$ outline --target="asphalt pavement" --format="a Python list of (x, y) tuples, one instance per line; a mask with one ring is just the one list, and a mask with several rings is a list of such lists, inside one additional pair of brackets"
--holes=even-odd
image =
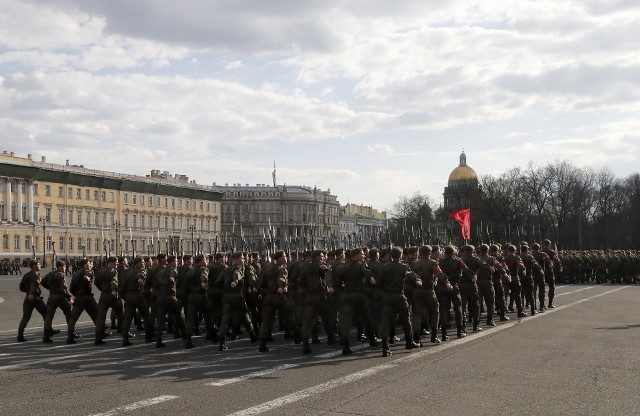
[(105, 346), (93, 346), (93, 325), (85, 313), (77, 327), (83, 338), (75, 345), (66, 345), (64, 320), (60, 312), (53, 323), (62, 330), (52, 344), (41, 344), (42, 318), (35, 312), (26, 331), (27, 343), (15, 343), (23, 296), (17, 289), (19, 277), (2, 276), (0, 284), (0, 362), (0, 415), (156, 415), (160, 414), (219, 415), (423, 415), (621, 415), (640, 414), (637, 389), (640, 366), (640, 320), (639, 313), (640, 285), (558, 285), (555, 309), (519, 320), (510, 314), (511, 320), (461, 339), (453, 338), (436, 346), (427, 342), (423, 348), (406, 350), (402, 342), (392, 346), (393, 355), (383, 359), (380, 349), (356, 342), (354, 355), (343, 357), (338, 346), (312, 345), (313, 354), (303, 357), (301, 348), (277, 334), (269, 352), (260, 354), (247, 337), (228, 343), (230, 350), (222, 352), (202, 337), (194, 337), (195, 349), (184, 350), (183, 341), (165, 337), (166, 348), (160, 349), (145, 343), (141, 332), (129, 348), (121, 348), (121, 338), (107, 337)]

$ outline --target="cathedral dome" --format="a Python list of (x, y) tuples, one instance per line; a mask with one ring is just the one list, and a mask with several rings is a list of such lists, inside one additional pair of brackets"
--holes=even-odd
[(471, 181), (476, 182), (478, 181), (478, 177), (475, 171), (470, 167), (466, 163), (466, 156), (463, 150), (460, 156), (460, 162), (459, 166), (454, 169), (450, 174), (448, 180), (449, 184), (462, 181), (468, 182)]

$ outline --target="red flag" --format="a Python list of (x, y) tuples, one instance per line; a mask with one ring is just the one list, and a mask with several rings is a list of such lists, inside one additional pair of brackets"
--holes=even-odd
[(468, 209), (463, 209), (451, 212), (450, 214), (450, 218), (455, 219), (459, 223), (460, 227), (460, 235), (463, 240), (471, 240), (470, 225), (470, 208), (466, 208)]

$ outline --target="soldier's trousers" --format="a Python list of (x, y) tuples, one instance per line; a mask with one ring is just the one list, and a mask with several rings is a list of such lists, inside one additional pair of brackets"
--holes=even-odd
[(259, 337), (262, 339), (267, 339), (269, 335), (269, 331), (273, 329), (273, 325), (276, 311), (278, 312), (278, 316), (284, 321), (285, 329), (295, 334), (299, 334), (299, 328), (296, 324), (293, 312), (293, 308), (286, 295), (277, 292), (266, 294), (263, 300), (262, 307), (262, 321), (260, 327)]
[(447, 321), (451, 307), (453, 306), (456, 324), (458, 328), (462, 327), (463, 316), (462, 311), (462, 303), (460, 293), (457, 284), (452, 291), (442, 291), (441, 293), (437, 293), (438, 300), (440, 307), (440, 325), (448, 325)]
[(367, 302), (369, 309), (369, 314), (374, 331), (378, 331), (380, 324), (380, 318), (382, 299), (382, 290), (372, 287), (367, 287), (365, 290), (365, 295), (367, 298)]
[[(111, 306), (110, 320), (112, 324), (115, 324), (117, 319), (117, 324), (120, 329), (122, 326), (123, 314), (124, 308), (123, 304), (122, 299), (116, 297), (116, 301), (114, 302), (114, 306)], [(117, 302), (120, 306), (115, 306)], [(106, 320), (106, 314), (105, 316), (105, 322)], [(99, 300), (98, 305), (100, 302)]]
[(533, 283), (533, 279), (530, 275), (525, 277), (520, 280), (521, 285), (521, 289), (522, 297), (526, 303), (532, 308), (534, 308)]
[(208, 335), (213, 333), (214, 329), (209, 309), (208, 296), (204, 293), (190, 293), (188, 299), (187, 307), (188, 313), (187, 311), (185, 326), (185, 333), (187, 336), (191, 336), (193, 332), (195, 324), (198, 318), (198, 314), (201, 313), (205, 322), (206, 332)]
[(42, 315), (43, 320), (46, 319), (47, 312), (47, 308), (42, 298), (38, 297), (30, 300), (26, 297), (23, 303), (23, 315), (18, 328), (19, 331), (24, 331), (32, 315), (33, 310), (36, 309), (39, 314)]
[(140, 315), (143, 321), (146, 333), (149, 334), (152, 332), (152, 324), (149, 315), (149, 309), (142, 294), (133, 293), (126, 294), (122, 332), (123, 337), (126, 337), (129, 332), (132, 322), (137, 311)]
[(479, 319), (479, 301), (478, 286), (474, 283), (464, 283), (460, 282), (459, 285), (460, 292), (462, 305), (462, 309), (463, 317), (466, 318), (467, 306), (469, 311), (469, 318), (465, 321), (472, 322)]
[(511, 299), (515, 301), (518, 313), (523, 311), (521, 295), (522, 288), (521, 287), (520, 281), (518, 277), (513, 277), (512, 275), (512, 280), (510, 284), (510, 293)]
[(221, 323), (223, 306), (222, 305), (222, 300), (224, 292), (222, 288), (212, 288), (210, 287), (208, 291), (208, 302), (211, 318), (213, 325), (219, 327)]
[(537, 290), (539, 304), (539, 308), (543, 308), (545, 306), (546, 290), (544, 276), (540, 276), (535, 278), (534, 281), (534, 295)]
[(306, 293), (304, 298), (303, 321), (301, 331), (301, 336), (303, 340), (308, 339), (311, 335), (311, 331), (316, 323), (318, 314), (321, 316), (325, 332), (329, 336), (333, 336), (336, 324), (334, 320), (331, 306), (328, 299), (322, 293)]
[(223, 308), (220, 330), (220, 336), (221, 342), (224, 342), (224, 338), (229, 328), (237, 328), (240, 324), (239, 320), (241, 320), (247, 330), (250, 334), (255, 332), (244, 297), (240, 294), (236, 293), (224, 293), (222, 300)]
[(492, 280), (494, 289), (495, 297), (495, 308), (498, 312), (503, 314), (507, 312), (507, 308), (506, 299), (504, 288), (501, 277), (493, 277)]
[(478, 280), (477, 284), (479, 296), (479, 302), (482, 303), (483, 301), (486, 306), (486, 312), (488, 317), (493, 317), (495, 310), (495, 292), (493, 282), (489, 279), (481, 279), (483, 280)]
[(370, 316), (369, 315), (369, 308), (366, 296), (363, 292), (358, 292), (342, 291), (340, 302), (340, 333), (344, 338), (349, 336), (355, 315), (357, 314), (359, 318), (359, 322), (364, 326), (366, 335), (372, 339), (374, 332)]
[(161, 339), (165, 315), (168, 315), (169, 318), (173, 323), (175, 330), (179, 330), (181, 334), (185, 334), (185, 325), (180, 311), (179, 304), (176, 298), (171, 296), (165, 296), (161, 295), (157, 297), (157, 301), (155, 309), (156, 313), (155, 320), (155, 335), (157, 340)]
[(384, 340), (389, 338), (391, 326), (397, 317), (403, 327), (405, 339), (411, 339), (413, 334), (411, 323), (409, 319), (409, 305), (406, 297), (402, 294), (383, 293), (383, 299), (381, 317), (381, 321), (379, 331), (380, 336)]
[(547, 284), (548, 286), (548, 300), (549, 304), (552, 304), (555, 296), (555, 278), (553, 274), (545, 276), (546, 285)]
[(303, 289), (297, 289), (297, 292), (295, 296), (294, 307), (294, 316), (296, 320), (297, 325), (302, 329), (304, 311), (305, 299), (305, 293)]
[(111, 308), (114, 315), (117, 320), (119, 329), (122, 327), (124, 317), (122, 301), (117, 296), (113, 296), (111, 292), (102, 292), (99, 299), (97, 316), (95, 326), (96, 324), (96, 333), (100, 334), (105, 331), (106, 319), (108, 309)]
[(51, 335), (53, 331), (52, 324), (56, 311), (59, 307), (63, 311), (69, 328), (69, 324), (71, 315), (71, 306), (68, 299), (64, 295), (58, 294), (51, 294), (47, 301), (47, 311), (45, 320), (44, 325), (44, 334), (46, 338)]
[(98, 310), (98, 306), (92, 294), (88, 295), (79, 295), (74, 298), (74, 303), (72, 308), (71, 315), (69, 321), (69, 332), (72, 333), (75, 331), (75, 326), (82, 312), (86, 311), (94, 323), (94, 326), (97, 320)]
[(425, 288), (415, 288), (413, 296), (413, 311), (412, 328), (417, 332), (421, 328), (424, 315), (428, 312), (430, 326), (433, 330), (437, 331), (439, 327), (439, 303), (434, 290)]

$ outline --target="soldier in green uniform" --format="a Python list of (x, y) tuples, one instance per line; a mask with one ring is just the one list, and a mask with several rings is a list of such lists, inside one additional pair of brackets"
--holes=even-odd
[(546, 295), (545, 284), (545, 277), (549, 275), (549, 273), (553, 273), (553, 262), (545, 252), (541, 251), (540, 244), (534, 243), (531, 248), (531, 254), (534, 258), (537, 264), (533, 266), (532, 272), (534, 280), (535, 286), (538, 292), (539, 310), (541, 313), (546, 309), (545, 302)]
[(377, 277), (383, 264), (379, 259), (380, 253), (378, 249), (374, 248), (369, 250), (367, 265), (373, 274), (374, 281), (366, 282), (365, 289), (365, 295), (367, 298), (367, 302), (369, 309), (369, 313), (376, 338), (378, 338), (378, 331), (380, 324), (380, 306), (382, 302), (382, 292), (377, 283)]
[(463, 250), (463, 255), (461, 259), (463, 266), (461, 278), (459, 284), (462, 304), (463, 316), (466, 316), (466, 310), (468, 305), (470, 320), (463, 319), (463, 329), (466, 333), (466, 322), (471, 320), (474, 332), (483, 330), (479, 325), (480, 312), (478, 287), (477, 282), (477, 275), (478, 271), (482, 266), (482, 262), (474, 255), (475, 247), (471, 245), (466, 245)]
[(224, 293), (223, 284), (223, 273), (226, 268), (226, 253), (219, 252), (214, 255), (214, 262), (208, 265), (209, 272), (208, 275), (208, 288), (207, 290), (209, 309), (211, 316), (212, 323), (215, 328), (219, 328), (221, 323), (222, 313), (222, 298)]
[(18, 328), (17, 342), (26, 342), (24, 335), (24, 331), (32, 315), (34, 308), (42, 316), (43, 320), (46, 319), (47, 311), (47, 307), (43, 300), (41, 290), (41, 279), (40, 274), (41, 266), (39, 261), (34, 259), (29, 262), (30, 270), (22, 278), (19, 284), (19, 290), (25, 293), (25, 298), (23, 302), (23, 315)]
[(186, 278), (187, 279), (186, 286), (189, 292), (188, 299), (188, 310), (186, 315), (185, 332), (186, 337), (185, 344), (185, 348), (189, 349), (194, 347), (192, 340), (193, 333), (199, 313), (204, 317), (206, 329), (207, 339), (211, 339), (214, 343), (218, 341), (215, 332), (209, 310), (209, 304), (207, 296), (208, 284), (208, 259), (203, 254), (199, 254), (194, 259), (194, 265), (189, 272)]
[(122, 303), (118, 296), (118, 285), (119, 287), (118, 274), (116, 268), (117, 261), (116, 257), (108, 257), (106, 266), (99, 270), (95, 278), (94, 283), (100, 291), (100, 297), (98, 303), (98, 311), (96, 321), (96, 335), (94, 344), (99, 345), (105, 344), (102, 336), (105, 332), (106, 318), (109, 307), (114, 311), (118, 324), (117, 329), (121, 332), (124, 317)]
[(528, 245), (524, 244), (520, 246), (520, 257), (525, 267), (526, 272), (524, 276), (521, 276), (521, 288), (523, 296), (527, 305), (529, 305), (532, 316), (537, 314), (534, 297), (534, 272), (536, 275), (536, 279), (541, 273), (541, 269), (534, 257), (530, 254)]
[(243, 252), (237, 252), (232, 254), (233, 265), (227, 268), (223, 273), (223, 286), (224, 292), (222, 300), (223, 304), (223, 311), (219, 339), (219, 350), (223, 351), (228, 349), (225, 340), (225, 336), (230, 326), (234, 332), (239, 325), (234, 322), (232, 326), (232, 316), (239, 317), (250, 335), (251, 342), (256, 342), (257, 338), (249, 313), (244, 296), (245, 272), (244, 274), (245, 257)]
[(50, 293), (47, 302), (47, 312), (44, 324), (44, 332), (42, 342), (47, 343), (52, 342), (51, 336), (55, 333), (52, 326), (55, 313), (58, 308), (62, 310), (67, 321), (68, 333), (73, 337), (73, 332), (69, 330), (69, 323), (71, 312), (72, 299), (67, 287), (65, 278), (66, 264), (59, 259), (56, 263), (56, 269), (47, 274), (41, 281), (42, 286), (48, 289)]
[(136, 257), (133, 261), (133, 268), (124, 273), (124, 277), (120, 283), (119, 292), (120, 298), (124, 298), (125, 308), (122, 331), (123, 343), (123, 347), (130, 346), (130, 327), (136, 313), (139, 313), (144, 324), (145, 332), (145, 342), (153, 342), (153, 333), (151, 320), (149, 316), (149, 309), (143, 294), (143, 290), (147, 271), (142, 257)]
[(439, 268), (437, 262), (430, 258), (432, 250), (431, 246), (427, 245), (419, 247), (419, 258), (410, 267), (420, 280), (421, 284), (417, 284), (418, 280), (414, 278), (413, 305), (413, 315), (412, 319), (413, 339), (414, 343), (421, 345), (420, 336), (420, 330), (423, 321), (423, 317), (428, 314), (431, 330), (431, 343), (441, 343), (438, 337), (439, 319), (439, 305), (435, 290)]
[(301, 266), (298, 284), (299, 288), (303, 291), (304, 301), (303, 315), (301, 333), (303, 344), (303, 354), (309, 354), (312, 352), (309, 345), (309, 339), (312, 329), (316, 323), (318, 314), (320, 314), (329, 345), (331, 345), (335, 342), (334, 333), (335, 324), (333, 317), (328, 295), (326, 278), (331, 269), (325, 262), (326, 251), (322, 250), (314, 250), (311, 254), (311, 261), (305, 263)]
[(494, 271), (492, 274), (492, 281), (494, 289), (495, 297), (494, 296), (496, 311), (500, 317), (500, 321), (508, 321), (509, 319), (506, 315), (507, 308), (505, 291), (504, 287), (508, 288), (511, 282), (511, 278), (504, 258), (500, 252), (500, 249), (498, 245), (491, 245), (489, 248), (489, 255), (494, 258), (499, 263), (494, 266)]
[(479, 248), (479, 254), (478, 258), (482, 263), (478, 269), (477, 275), (478, 279), (477, 283), (479, 292), (480, 302), (485, 302), (487, 315), (486, 326), (495, 326), (494, 318), (495, 306), (495, 291), (493, 281), (493, 275), (497, 267), (499, 267), (499, 263), (495, 257), (489, 255), (489, 246), (483, 243)]
[(448, 340), (445, 317), (447, 317), (452, 304), (454, 310), (458, 339), (466, 336), (463, 326), (463, 320), (462, 303), (459, 285), (461, 279), (462, 271), (467, 268), (462, 261), (454, 255), (456, 250), (451, 246), (444, 247), (444, 256), (439, 258), (439, 266), (446, 279), (439, 278), (439, 284), (436, 288), (436, 292), (440, 306), (440, 312), (442, 332), (442, 340)]
[(555, 295), (555, 282), (556, 276), (560, 276), (563, 270), (562, 267), (562, 263), (558, 256), (556, 252), (551, 249), (551, 241), (546, 238), (543, 242), (542, 249), (548, 256), (551, 260), (553, 264), (553, 267), (545, 273), (545, 280), (547, 284), (548, 288), (548, 308), (554, 309), (553, 302)]
[(520, 257), (516, 253), (516, 247), (510, 244), (507, 248), (507, 255), (505, 258), (505, 262), (509, 271), (510, 277), (511, 278), (510, 283), (511, 298), (516, 304), (518, 317), (524, 317), (529, 316), (523, 310), (521, 296), (521, 279), (526, 277), (526, 269)]
[[(69, 322), (70, 329), (67, 340), (67, 344), (76, 344), (73, 334), (75, 333), (75, 325), (84, 310), (85, 310), (95, 324), (96, 323), (98, 311), (98, 306), (92, 293), (93, 277), (92, 263), (88, 259), (83, 259), (78, 262), (78, 270), (73, 277), (69, 289), (70, 293), (74, 296), (73, 305)], [(108, 335), (104, 331), (97, 336), (105, 337)]]
[(265, 266), (261, 276), (259, 287), (263, 296), (262, 317), (262, 322), (260, 328), (259, 337), (260, 341), (259, 352), (270, 351), (266, 344), (273, 326), (276, 311), (283, 321), (286, 330), (294, 334), (296, 343), (299, 343), (299, 329), (296, 325), (292, 307), (286, 295), (289, 289), (287, 263), (287, 257), (283, 251), (278, 251), (273, 254), (273, 259), (274, 263), (270, 263)]
[(397, 317), (403, 327), (407, 349), (417, 348), (419, 345), (413, 342), (413, 333), (410, 319), (409, 318), (409, 305), (404, 294), (404, 287), (406, 279), (413, 280), (418, 286), (422, 285), (420, 279), (413, 273), (408, 265), (400, 262), (402, 256), (402, 252), (399, 248), (395, 247), (391, 249), (391, 261), (381, 268), (378, 284), (383, 292), (383, 302), (381, 316), (381, 322), (379, 331), (382, 338), (382, 353), (384, 358), (391, 354), (389, 343), (390, 325)]
[(167, 265), (154, 276), (152, 284), (152, 288), (156, 298), (155, 336), (156, 348), (164, 347), (165, 345), (162, 341), (162, 333), (165, 315), (169, 314), (169, 320), (174, 323), (174, 338), (180, 338), (181, 334), (186, 340), (185, 331), (185, 325), (181, 315), (176, 293), (176, 284), (178, 276), (176, 256), (171, 255), (167, 257)]

